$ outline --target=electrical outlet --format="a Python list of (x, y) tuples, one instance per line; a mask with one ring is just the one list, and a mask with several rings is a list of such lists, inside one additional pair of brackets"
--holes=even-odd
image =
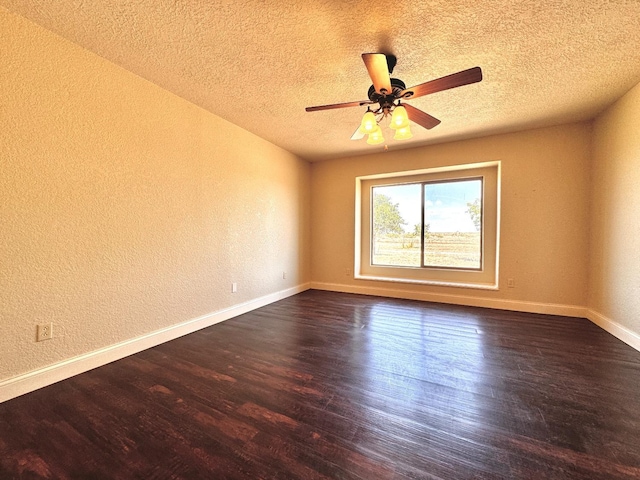
[(37, 325), (37, 340), (38, 342), (51, 339), (53, 338), (53, 323), (48, 323), (46, 324), (41, 324)]
[(515, 282), (513, 278), (509, 278), (507, 281), (507, 287), (510, 288), (514, 288), (515, 286)]
[(238, 287), (236, 282), (233, 282), (232, 285), (231, 292), (233, 293), (237, 293), (238, 289)]
[(282, 278), (285, 279), (287, 278), (287, 276), (286, 272), (283, 272), (282, 274)]
[(350, 267), (346, 267), (348, 268), (345, 268), (345, 276), (350, 277), (352, 274), (352, 269)]

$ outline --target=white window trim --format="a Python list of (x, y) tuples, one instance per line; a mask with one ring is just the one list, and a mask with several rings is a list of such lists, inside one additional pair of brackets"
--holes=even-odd
[[(355, 194), (355, 250), (354, 279), (390, 282), (492, 290), (498, 290), (499, 268), (500, 234), (501, 161), (486, 162), (371, 175), (356, 177)], [(363, 209), (363, 189), (370, 189), (372, 184), (390, 183), (403, 177), (415, 177), (407, 182), (420, 181), (420, 177), (441, 178), (458, 178), (478, 176), (478, 170), (491, 168), (496, 169), (495, 200), (495, 218), (490, 228), (485, 224), (482, 229), (496, 240), (489, 243), (495, 244), (495, 255), (489, 255), (491, 261), (484, 264), (480, 276), (477, 271), (465, 271), (454, 273), (447, 269), (430, 268), (394, 267), (373, 266), (366, 260), (370, 246), (370, 234), (368, 230), (372, 219), (369, 204)], [(368, 246), (362, 242), (367, 240)], [(486, 247), (493, 249), (491, 244)], [(362, 215), (368, 215), (365, 220)], [(369, 199), (369, 193), (365, 197)]]

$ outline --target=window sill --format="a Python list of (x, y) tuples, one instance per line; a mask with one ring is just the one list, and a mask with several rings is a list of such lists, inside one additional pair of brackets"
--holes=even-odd
[(499, 291), (499, 288), (497, 284), (471, 283), (425, 280), (421, 280), (402, 278), (373, 276), (371, 275), (363, 275), (358, 274), (354, 275), (354, 280), (380, 281), (384, 282), (397, 283), (413, 284), (437, 286), (461, 288)]

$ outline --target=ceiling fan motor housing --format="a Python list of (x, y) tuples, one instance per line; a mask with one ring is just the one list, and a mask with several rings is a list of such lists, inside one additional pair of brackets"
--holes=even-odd
[(371, 101), (380, 103), (381, 108), (390, 108), (397, 99), (400, 98), (398, 94), (402, 91), (406, 89), (406, 85), (402, 80), (395, 78), (391, 78), (390, 81), (392, 89), (392, 92), (383, 95), (376, 92), (374, 85), (371, 85), (368, 91), (368, 97)]

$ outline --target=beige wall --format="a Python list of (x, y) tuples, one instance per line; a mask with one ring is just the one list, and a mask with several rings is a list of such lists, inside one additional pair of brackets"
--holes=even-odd
[[(312, 164), (312, 277), (316, 286), (353, 291), (364, 291), (368, 289), (390, 289), (397, 295), (412, 292), (408, 297), (419, 298), (424, 292), (454, 297), (471, 297), (503, 300), (528, 303), (585, 306), (587, 283), (588, 217), (590, 149), (590, 124), (567, 125), (399, 151), (320, 162)], [(354, 193), (356, 176), (488, 161), (502, 161), (501, 233), (499, 291), (491, 291), (356, 280), (344, 273), (354, 265)], [(506, 278), (515, 279), (516, 288), (506, 288)], [(516, 303), (506, 305), (518, 308)]]
[[(0, 7), (0, 149), (0, 326), (0, 380), (309, 281), (309, 252), (310, 164), (61, 38)], [(35, 343), (35, 324), (54, 321), (54, 340)], [(239, 293), (231, 294), (231, 282), (238, 282)]]
[(589, 308), (619, 325), (635, 333), (636, 338), (640, 338), (640, 83), (597, 118), (594, 124), (593, 147), (593, 184), (591, 210), (592, 214), (590, 255), (590, 276), (588, 302)]

